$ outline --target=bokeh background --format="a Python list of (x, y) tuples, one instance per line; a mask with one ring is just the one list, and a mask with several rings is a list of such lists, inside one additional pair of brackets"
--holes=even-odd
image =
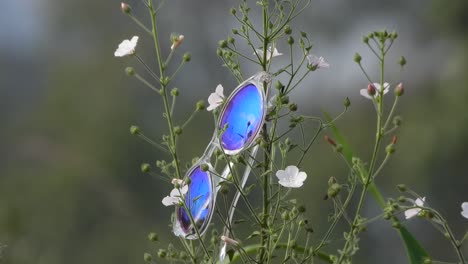
[[(162, 206), (161, 201), (171, 187), (141, 173), (138, 166), (143, 162), (154, 163), (162, 154), (128, 133), (129, 126), (137, 123), (150, 137), (159, 138), (165, 131), (165, 121), (161, 118), (162, 102), (148, 89), (123, 73), (127, 64), (142, 69), (135, 60), (113, 58), (113, 52), (121, 40), (140, 34), (139, 51), (151, 67), (155, 66), (151, 40), (127, 17), (120, 12), (120, 1), (7, 0), (1, 3), (0, 34), (0, 243), (6, 245), (0, 263), (143, 263), (143, 252), (158, 250), (145, 239), (148, 232), (156, 231), (163, 240), (175, 241), (168, 227), (171, 209)], [(373, 110), (368, 101), (358, 95), (367, 82), (352, 59), (355, 52), (360, 52), (370, 72), (375, 74), (377, 65), (360, 40), (362, 35), (380, 29), (396, 30), (400, 36), (390, 54), (388, 70), (393, 84), (403, 79), (406, 89), (398, 112), (404, 117), (404, 124), (400, 131), (397, 154), (377, 181), (386, 197), (397, 197), (396, 184), (405, 183), (422, 195), (447, 218), (458, 236), (462, 236), (468, 228), (468, 220), (460, 217), (461, 203), (468, 200), (468, 86), (468, 2), (464, 0), (381, 0), (358, 0), (353, 1), (315, 0), (293, 26), (308, 33), (314, 45), (313, 53), (326, 57), (331, 69), (316, 71), (290, 99), (298, 103), (301, 113), (321, 116), (323, 111), (339, 113), (344, 97), (349, 97), (352, 103), (350, 110), (338, 124), (359, 155), (368, 159), (373, 141)], [(185, 40), (177, 54), (191, 51), (192, 59), (177, 78), (176, 85), (181, 92), (176, 120), (181, 123), (190, 113), (199, 99), (206, 99), (219, 82), (229, 91), (236, 83), (216, 55), (217, 40), (226, 38), (235, 22), (229, 15), (229, 8), (238, 2), (201, 0), (193, 1), (166, 1), (160, 16), (161, 37), (170, 47), (169, 36), (172, 31), (184, 34)], [(317, 142), (302, 168), (309, 174), (304, 190), (292, 192), (307, 208), (307, 214), (319, 238), (324, 231), (331, 204), (322, 199), (330, 176), (342, 178), (347, 174), (344, 165), (326, 143)], [(363, 237), (356, 263), (406, 263), (404, 249), (388, 222), (379, 221), (372, 225)], [(406, 223), (435, 259), (455, 262), (455, 256), (447, 241), (426, 221), (415, 219)], [(209, 113), (205, 112), (196, 117), (197, 124), (185, 131), (181, 146), (182, 159), (185, 163), (204, 150), (214, 125)], [(135, 13), (147, 22), (148, 17), (140, 0), (130, 0)], [(397, 61), (401, 54), (409, 60), (405, 71), (400, 75)], [(372, 216), (378, 213), (375, 203), (369, 199), (364, 214)], [(279, 43), (280, 52), (287, 44)]]

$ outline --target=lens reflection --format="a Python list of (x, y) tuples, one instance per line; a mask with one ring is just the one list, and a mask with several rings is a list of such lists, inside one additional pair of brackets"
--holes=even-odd
[(262, 122), (264, 109), (262, 92), (253, 84), (248, 84), (237, 91), (233, 96), (228, 99), (228, 102), (222, 114), (221, 121), (218, 128), (222, 129), (228, 123), (228, 127), (221, 137), (221, 144), (224, 149), (233, 152), (239, 150), (251, 143), (260, 128)]

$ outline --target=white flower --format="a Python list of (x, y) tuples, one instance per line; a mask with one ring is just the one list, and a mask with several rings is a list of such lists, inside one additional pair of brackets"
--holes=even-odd
[[(364, 97), (372, 100), (374, 98), (378, 97), (381, 90), (381, 85), (378, 83), (374, 83), (372, 84), (375, 88), (375, 94), (373, 97), (368, 93), (368, 89), (362, 89), (360, 90), (360, 94)], [(384, 85), (385, 88), (384, 88), (383, 92), (384, 96), (387, 92), (388, 93), (390, 85), (388, 84), (390, 83), (385, 82)]]
[(323, 68), (329, 68), (330, 65), (325, 61), (323, 57), (318, 57), (312, 54), (308, 55), (307, 56), (308, 64), (313, 70)]
[(223, 87), (220, 83), (216, 88), (214, 93), (211, 93), (208, 99), (209, 106), (207, 108), (208, 111), (212, 111), (213, 110), (223, 103), (224, 96), (223, 91)]
[(173, 42), (171, 46), (171, 50), (173, 50), (177, 48), (182, 42), (184, 39), (184, 35), (181, 35), (174, 37)]
[[(413, 209), (408, 209), (404, 212), (406, 220), (407, 219), (409, 219), (419, 214), (421, 210), (421, 208), (411, 208)], [(420, 207), (424, 206), (425, 198), (426, 197), (421, 198), (423, 199), (417, 198), (414, 204), (415, 206), (419, 206)]]
[(462, 210), (461, 215), (466, 218), (468, 219), (468, 202), (463, 202), (461, 206), (462, 208)]
[(188, 192), (188, 185), (185, 185), (179, 188), (175, 188), (171, 191), (169, 196), (164, 197), (162, 201), (163, 205), (168, 206), (176, 205), (180, 204), (183, 200), (184, 199), (184, 195)]
[(277, 170), (276, 175), (279, 180), (279, 184), (285, 187), (296, 188), (298, 188), (302, 186), (304, 182), (308, 175), (304, 172), (300, 172), (298, 168), (295, 166), (289, 166), (284, 170)]
[[(274, 57), (280, 56), (284, 54), (278, 52), (278, 51), (275, 46), (271, 46), (267, 48), (267, 61)], [(257, 54), (258, 54), (262, 59), (264, 55), (263, 49), (256, 49)]]
[(140, 37), (136, 36), (133, 36), (131, 40), (123, 40), (119, 45), (117, 49), (114, 54), (115, 57), (122, 57), (135, 54), (135, 49), (137, 45), (138, 39)]

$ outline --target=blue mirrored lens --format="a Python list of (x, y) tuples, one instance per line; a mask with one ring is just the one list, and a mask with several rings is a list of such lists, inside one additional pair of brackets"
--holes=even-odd
[(219, 127), (221, 130), (228, 123), (228, 127), (221, 137), (221, 142), (222, 146), (225, 150), (234, 151), (241, 149), (252, 141), (260, 127), (262, 123), (264, 109), (262, 93), (258, 90), (256, 86), (252, 84), (248, 84), (236, 92), (236, 94), (231, 97), (224, 110)]
[[(211, 207), (213, 206), (212, 199), (212, 193), (213, 191), (211, 179), (208, 172), (203, 172), (199, 166), (193, 170), (189, 176), (190, 180), (188, 191), (185, 196), (185, 202), (190, 212), (194, 222), (201, 233), (207, 221), (211, 216)], [(177, 208), (177, 218), (183, 231), (187, 234), (193, 234), (194, 230), (192, 227), (189, 215), (183, 207)]]

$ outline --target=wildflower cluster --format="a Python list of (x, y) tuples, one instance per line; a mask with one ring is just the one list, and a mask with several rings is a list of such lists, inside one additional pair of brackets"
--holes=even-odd
[[(176, 116), (176, 99), (185, 90), (174, 87), (174, 78), (191, 58), (190, 53), (179, 54), (182, 44), (189, 41), (182, 34), (173, 33), (167, 42), (161, 42), (157, 27), (158, 9), (153, 8), (153, 0), (143, 0), (151, 18), (151, 28), (134, 16), (130, 5), (122, 2), (121, 9), (153, 39), (158, 70), (154, 71), (137, 53), (138, 36), (123, 41), (114, 53), (116, 57), (132, 57), (142, 64), (148, 79), (131, 67), (126, 68), (126, 73), (146, 85), (159, 96), (164, 107), (163, 117), (167, 124), (167, 132), (160, 141), (151, 139), (137, 126), (132, 126), (129, 131), (156, 148), (169, 158), (156, 161), (155, 166), (144, 162), (140, 170), (167, 182), (169, 195), (160, 197), (163, 205), (175, 207), (171, 220), (173, 233), (180, 238), (180, 246), (170, 244), (142, 256), (146, 262), (220, 263), (239, 261), (247, 263), (271, 263), (279, 260), (283, 263), (314, 263), (318, 260), (333, 264), (352, 263), (354, 255), (360, 248), (361, 235), (374, 220), (387, 219), (401, 236), (403, 243), (417, 248), (416, 259), (430, 264), (431, 257), (405, 227), (403, 221), (419, 216), (438, 224), (452, 245), (461, 263), (466, 263), (461, 248), (464, 239), (458, 241), (441, 213), (426, 205), (426, 200), (404, 186), (399, 186), (400, 191), (411, 196), (385, 200), (376, 187), (377, 178), (395, 153), (398, 142), (397, 132), (402, 123), (401, 117), (395, 115), (399, 99), (405, 93), (402, 81), (387, 82), (386, 69), (388, 51), (398, 37), (396, 32), (376, 31), (364, 36), (363, 42), (375, 56), (379, 64), (380, 72), (376, 79), (370, 76), (361, 63), (363, 59), (357, 52), (354, 57), (366, 80), (367, 87), (356, 91), (371, 102), (376, 115), (376, 129), (371, 158), (367, 160), (354, 154), (337, 127), (337, 122), (348, 110), (351, 104), (347, 97), (343, 102), (343, 111), (334, 117), (327, 115), (324, 119), (300, 112), (299, 106), (289, 97), (293, 92), (304, 88), (303, 81), (319, 69), (327, 69), (331, 66), (323, 57), (312, 54), (312, 45), (306, 32), (297, 32), (290, 26), (293, 20), (309, 6), (310, 0), (273, 1), (259, 0), (254, 7), (244, 0), (230, 12), (238, 25), (227, 38), (219, 41), (216, 53), (238, 82), (231, 95), (227, 96), (221, 83), (207, 96), (208, 107), (202, 99), (196, 103), (192, 114), (179, 123), (180, 117)], [(292, 196), (298, 189), (313, 182), (318, 175), (309, 178), (303, 166), (313, 145), (322, 133), (329, 128), (334, 135), (323, 135), (324, 139), (347, 165), (348, 171), (345, 175), (329, 178), (323, 199), (334, 207), (328, 219), (329, 225), (324, 234), (316, 234), (307, 218), (305, 206)], [(181, 166), (179, 139), (197, 113), (212, 114), (216, 123), (212, 139), (201, 157), (194, 158), (188, 166)], [(373, 218), (364, 217), (362, 213), (368, 193), (372, 194), (383, 211)], [(343, 239), (333, 240), (339, 223), (344, 223), (347, 229), (342, 235)], [(156, 245), (160, 244), (157, 233), (150, 233), (147, 238)], [(257, 67), (257, 73), (247, 72), (242, 67), (247, 63)], [(175, 71), (168, 73), (168, 66), (179, 56), (179, 61)], [(468, 219), (468, 202), (463, 202), (461, 215)], [(168, 45), (169, 55), (161, 53), (161, 45)], [(252, 21), (255, 16), (261, 17), (261, 26)], [(385, 109), (388, 99), (394, 99), (391, 108)], [(406, 59), (402, 56), (398, 64), (405, 67)], [(214, 228), (210, 224), (212, 217), (216, 219)], [(394, 87), (393, 96), (389, 98), (388, 93)], [(239, 122), (242, 126), (242, 130), (236, 130)], [(299, 138), (293, 137), (294, 133), (300, 134)], [(314, 131), (307, 131), (311, 125)], [(255, 179), (248, 181), (249, 175)]]

